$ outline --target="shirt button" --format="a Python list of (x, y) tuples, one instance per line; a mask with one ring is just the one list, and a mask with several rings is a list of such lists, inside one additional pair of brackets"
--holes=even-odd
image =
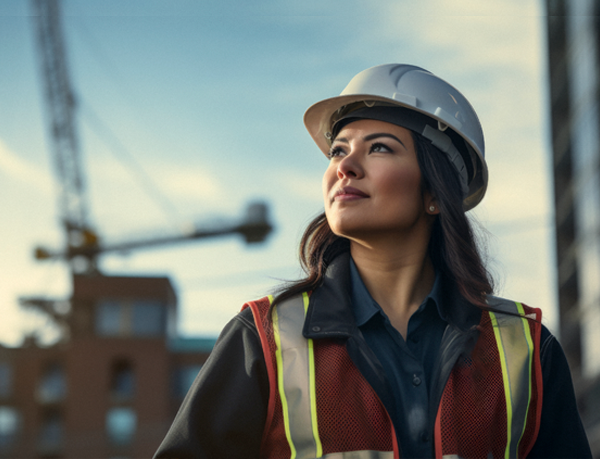
[(423, 432), (421, 435), (421, 440), (424, 442), (428, 442), (429, 440), (429, 436), (427, 432)]
[(412, 338), (411, 336), (411, 341), (415, 344), (417, 344), (419, 342), (419, 338), (417, 336), (413, 336)]
[(312, 326), (312, 331), (314, 332), (318, 332), (322, 329), (318, 326), (314, 326), (313, 328)]
[(421, 383), (422, 382), (420, 378), (415, 374), (413, 376), (413, 381), (412, 381), (414, 386), (419, 386)]

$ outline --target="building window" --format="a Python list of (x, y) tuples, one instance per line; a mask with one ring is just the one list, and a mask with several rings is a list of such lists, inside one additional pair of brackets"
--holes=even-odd
[(57, 452), (62, 446), (64, 431), (64, 426), (62, 414), (58, 409), (47, 409), (42, 412), (42, 420), (40, 428), (39, 447), (42, 453), (49, 454)]
[(175, 398), (183, 399), (186, 395), (199, 372), (202, 367), (202, 364), (194, 364), (190, 365), (184, 365), (177, 368), (173, 376), (173, 383), (172, 387)]
[(97, 334), (104, 336), (117, 336), (122, 334), (121, 328), (125, 318), (122, 315), (121, 306), (119, 302), (108, 300), (102, 300), (96, 307), (96, 317), (95, 323)]
[(125, 401), (133, 398), (135, 389), (135, 376), (131, 362), (127, 360), (117, 360), (112, 364), (110, 389), (111, 395), (115, 401)]
[(0, 398), (7, 398), (11, 396), (12, 392), (12, 380), (13, 376), (12, 371), (12, 367), (9, 363), (5, 362), (0, 362)]
[(103, 336), (125, 336), (148, 337), (156, 337), (164, 335), (166, 327), (165, 307), (161, 302), (153, 300), (134, 300), (130, 301), (108, 300), (102, 300), (96, 305), (95, 314), (95, 326), (97, 334)]
[(126, 407), (116, 407), (111, 409), (107, 412), (106, 419), (106, 430), (110, 443), (116, 446), (126, 446), (131, 444), (134, 438), (137, 425), (137, 417), (135, 412), (132, 408)]
[(56, 403), (61, 401), (65, 398), (66, 392), (66, 377), (64, 369), (62, 365), (58, 363), (53, 363), (46, 368), (39, 383), (37, 392), (38, 400), (43, 403)]
[(133, 310), (132, 331), (134, 336), (161, 336), (164, 332), (164, 309), (159, 301), (142, 301), (140, 300), (133, 302), (132, 306)]
[(12, 407), (4, 406), (0, 406), (0, 450), (5, 450), (14, 444), (21, 428), (21, 416), (18, 410)]

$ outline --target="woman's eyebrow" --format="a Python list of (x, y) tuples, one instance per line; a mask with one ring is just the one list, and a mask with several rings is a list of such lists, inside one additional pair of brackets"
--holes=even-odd
[(395, 140), (401, 144), (404, 148), (406, 148), (405, 144), (397, 137), (391, 134), (387, 133), (374, 133), (366, 136), (364, 138), (365, 141), (369, 141), (380, 137), (386, 137), (391, 138)]
[(337, 137), (333, 140), (332, 144), (334, 142), (338, 142), (349, 143), (348, 139), (344, 137)]

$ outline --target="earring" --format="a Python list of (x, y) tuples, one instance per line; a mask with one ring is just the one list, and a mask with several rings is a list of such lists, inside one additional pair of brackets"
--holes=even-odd
[(435, 206), (431, 205), (429, 208), (430, 213), (431, 212), (434, 212), (436, 210)]

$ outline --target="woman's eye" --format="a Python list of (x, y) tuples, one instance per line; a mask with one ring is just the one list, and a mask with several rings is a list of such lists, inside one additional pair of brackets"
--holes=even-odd
[(376, 143), (372, 145), (370, 151), (373, 152), (381, 152), (388, 153), (392, 152), (392, 149), (387, 146), (387, 145), (380, 143)]
[(328, 158), (331, 159), (341, 155), (342, 153), (343, 155), (343, 150), (339, 147), (332, 147), (328, 153)]

